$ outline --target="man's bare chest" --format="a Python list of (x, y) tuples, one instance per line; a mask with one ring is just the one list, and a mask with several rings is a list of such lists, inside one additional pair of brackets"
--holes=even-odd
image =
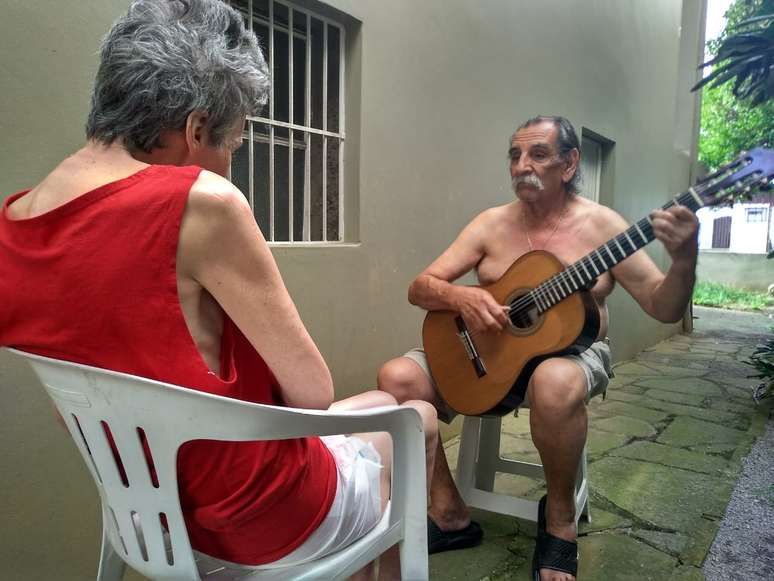
[[(520, 231), (501, 236), (498, 240), (491, 240), (486, 252), (476, 267), (479, 283), (484, 286), (494, 283), (501, 278), (514, 262), (532, 250), (543, 250), (553, 255), (565, 266), (571, 265), (596, 249), (601, 243), (594, 239), (576, 235), (572, 232), (558, 233), (542, 247), (538, 245), (543, 239), (538, 236), (536, 240), (528, 240), (524, 232)], [(612, 291), (614, 283), (610, 273), (602, 273), (598, 278), (592, 292), (601, 300)]]

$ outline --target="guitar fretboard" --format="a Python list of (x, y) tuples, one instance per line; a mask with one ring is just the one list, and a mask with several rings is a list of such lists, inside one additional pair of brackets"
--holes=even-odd
[[(576, 291), (587, 289), (595, 279), (655, 239), (649, 216), (640, 220), (625, 231), (594, 250), (562, 271), (540, 284), (527, 295), (532, 304), (537, 307), (539, 314), (546, 311)], [(665, 210), (677, 204), (685, 206), (694, 212), (703, 205), (698, 196), (689, 189), (662, 207)]]

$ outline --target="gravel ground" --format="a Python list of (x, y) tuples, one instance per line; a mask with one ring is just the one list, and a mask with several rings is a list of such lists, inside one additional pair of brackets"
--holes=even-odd
[(744, 462), (743, 471), (735, 487), (724, 518), (703, 568), (707, 581), (770, 581), (774, 579), (774, 416), (770, 415), (766, 432), (755, 444)]

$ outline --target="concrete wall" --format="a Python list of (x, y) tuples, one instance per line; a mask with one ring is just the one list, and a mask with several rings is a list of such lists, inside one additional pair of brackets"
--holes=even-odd
[[(379, 364), (419, 343), (422, 312), (406, 304), (406, 288), (413, 277), (436, 257), (478, 211), (511, 200), (506, 160), (507, 141), (518, 122), (540, 113), (559, 113), (615, 144), (606, 151), (600, 199), (634, 221), (687, 187), (695, 151), (696, 97), (687, 91), (696, 78), (704, 0), (549, 0), (542, 2), (443, 0), (377, 2), (330, 0), (328, 9), (343, 11), (359, 21), (350, 38), (347, 166), (348, 231), (356, 243), (314, 248), (275, 247), (274, 254), (305, 321), (333, 370), (339, 397), (373, 386)], [(5, 0), (0, 28), (0, 196), (31, 186), (60, 159), (81, 145), (98, 40), (127, 2), (96, 0), (72, 2)], [(2, 402), (2, 457), (7, 460), (0, 481), (3, 538), (0, 559), (9, 578), (72, 579), (90, 578), (96, 558), (97, 510), (93, 490), (71, 444), (51, 419), (48, 403), (25, 369), (15, 368), (2, 356), (0, 383)], [(650, 321), (619, 288), (610, 301), (615, 358), (625, 358), (679, 329)], [(659, 265), (667, 266), (663, 250), (657, 244), (648, 249)], [(41, 573), (54, 566), (56, 574)]]
[(774, 284), (774, 260), (766, 259), (765, 254), (743, 254), (719, 251), (701, 251), (699, 257), (697, 272), (697, 280), (704, 282), (713, 282), (726, 284), (741, 288), (760, 291), (766, 291), (769, 285)]

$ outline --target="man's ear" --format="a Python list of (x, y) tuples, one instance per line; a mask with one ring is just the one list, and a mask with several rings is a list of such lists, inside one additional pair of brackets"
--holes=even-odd
[(192, 152), (196, 151), (207, 145), (209, 140), (208, 127), (209, 118), (205, 111), (197, 110), (193, 110), (188, 116), (186, 120), (185, 133), (185, 138), (188, 149)]
[(566, 160), (566, 167), (563, 173), (562, 178), (565, 183), (569, 183), (571, 181), (577, 170), (580, 154), (578, 148), (573, 148), (569, 153)]

